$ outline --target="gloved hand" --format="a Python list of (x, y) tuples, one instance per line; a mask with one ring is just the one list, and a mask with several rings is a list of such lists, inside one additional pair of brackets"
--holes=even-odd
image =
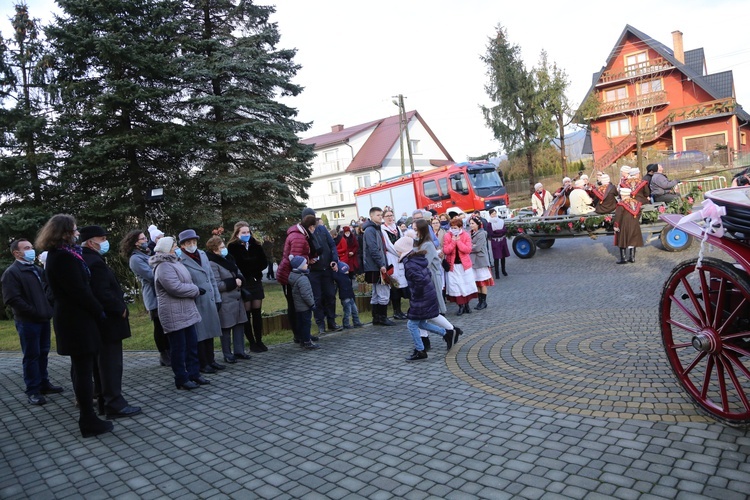
[(204, 295), (206, 292), (206, 290), (202, 288), (199, 287), (198, 289), (199, 291), (199, 295)]

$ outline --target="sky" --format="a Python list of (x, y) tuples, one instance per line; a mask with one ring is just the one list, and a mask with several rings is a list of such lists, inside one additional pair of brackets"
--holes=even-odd
[[(296, 62), (302, 66), (293, 81), (305, 88), (300, 95), (283, 101), (298, 110), (298, 120), (313, 123), (303, 138), (329, 133), (332, 125), (352, 126), (399, 113), (392, 99), (402, 93), (407, 111), (416, 109), (456, 161), (503, 150), (483, 121), (480, 105), (491, 106), (483, 87), (487, 82), (486, 68), (480, 59), (499, 24), (507, 29), (509, 40), (521, 48), (522, 57), (529, 68), (538, 62), (541, 51), (567, 73), (570, 83), (567, 94), (574, 107), (581, 103), (591, 84), (592, 74), (600, 70), (627, 23), (671, 48), (673, 30), (682, 31), (685, 51), (703, 47), (709, 74), (733, 69), (737, 101), (750, 111), (750, 42), (745, 27), (750, 26), (750, 4), (745, 0), (634, 0), (621, 4), (589, 0), (567, 1), (537, 0), (533, 2), (488, 0), (381, 0), (374, 2), (351, 0), (255, 0), (259, 4), (276, 6), (270, 21), (277, 23), (281, 36), (279, 48), (297, 48)], [(48, 21), (57, 6), (50, 0), (27, 0), (32, 16)], [(0, 5), (0, 31), (6, 38), (10, 33), (8, 19), (13, 13), (12, 0)]]

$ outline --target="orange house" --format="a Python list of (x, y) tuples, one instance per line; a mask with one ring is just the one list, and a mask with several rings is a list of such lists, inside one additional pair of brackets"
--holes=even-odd
[[(678, 151), (699, 150), (710, 156), (718, 149), (733, 153), (749, 152), (750, 115), (736, 102), (732, 70), (707, 75), (704, 53), (702, 48), (684, 51), (682, 33), (674, 31), (672, 49), (627, 24), (608, 58), (606, 64), (593, 78), (593, 83), (584, 100), (592, 98), (597, 100), (598, 110), (595, 117), (585, 117), (589, 124), (584, 153), (593, 154), (595, 169), (600, 170), (612, 164), (622, 157), (634, 152), (640, 142), (642, 148), (660, 151)], [(733, 154), (724, 156), (730, 163)]]

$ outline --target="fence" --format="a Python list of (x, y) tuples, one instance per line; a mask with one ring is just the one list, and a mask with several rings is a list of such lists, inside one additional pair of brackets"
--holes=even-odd
[(676, 188), (677, 192), (684, 197), (696, 188), (698, 188), (694, 202), (694, 204), (700, 203), (703, 199), (704, 193), (708, 191), (727, 187), (727, 183), (725, 177), (716, 175), (717, 176), (683, 180)]

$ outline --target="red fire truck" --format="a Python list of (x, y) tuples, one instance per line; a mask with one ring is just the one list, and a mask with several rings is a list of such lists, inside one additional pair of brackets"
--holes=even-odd
[(432, 210), (443, 214), (453, 209), (459, 209), (467, 213), (487, 210), (494, 207), (509, 205), (509, 197), (494, 164), (485, 162), (465, 162), (440, 167), (426, 171), (406, 174), (382, 181), (372, 186), (358, 189), (354, 192), (358, 214), (367, 217), (371, 207), (376, 206), (380, 207), (391, 206), (396, 214), (406, 213), (410, 215), (417, 208)]

